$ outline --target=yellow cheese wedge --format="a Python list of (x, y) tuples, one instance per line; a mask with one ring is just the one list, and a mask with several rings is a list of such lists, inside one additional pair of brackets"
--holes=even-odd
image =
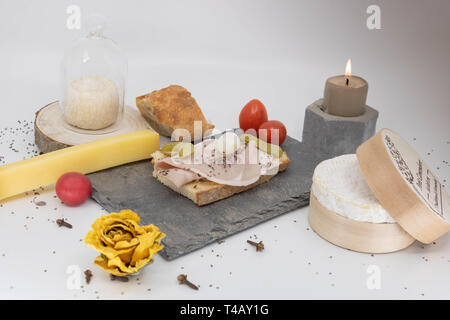
[(67, 172), (78, 172), (86, 174), (121, 165), (127, 163), (133, 162), (150, 158), (151, 154), (160, 148), (159, 136), (156, 132), (149, 130), (143, 130), (111, 137), (63, 149), (21, 161), (0, 166), (0, 201), (6, 198), (28, 191), (55, 183), (60, 176)]

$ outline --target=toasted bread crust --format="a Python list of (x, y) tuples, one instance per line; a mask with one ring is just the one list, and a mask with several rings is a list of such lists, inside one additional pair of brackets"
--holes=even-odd
[(199, 106), (188, 90), (181, 86), (175, 85), (169, 87), (154, 91), (148, 94), (136, 98), (136, 103), (139, 110), (148, 123), (160, 134), (164, 136), (171, 137), (173, 130), (180, 128), (188, 130), (193, 141), (194, 137), (194, 121), (201, 121), (203, 135), (207, 135), (215, 126), (207, 122)]
[[(223, 185), (207, 180), (194, 181), (186, 184), (181, 187), (176, 186), (164, 176), (160, 175), (154, 169), (153, 176), (166, 186), (190, 199), (199, 206), (203, 206), (220, 200), (250, 189), (269, 181), (274, 175), (267, 175), (261, 176), (257, 182), (247, 186), (235, 186)], [(290, 160), (285, 152), (284, 152), (280, 162), (279, 172), (285, 171), (290, 163)], [(153, 156), (152, 163), (167, 156), (158, 151), (151, 155)]]

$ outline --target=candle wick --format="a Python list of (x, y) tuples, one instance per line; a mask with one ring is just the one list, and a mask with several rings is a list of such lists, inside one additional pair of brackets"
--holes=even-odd
[(346, 86), (350, 85), (349, 84), (349, 78), (346, 78)]

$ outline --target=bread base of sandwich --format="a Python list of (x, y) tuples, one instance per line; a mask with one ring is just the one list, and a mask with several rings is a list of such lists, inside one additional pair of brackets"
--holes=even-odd
[[(203, 206), (229, 197), (233, 195), (253, 188), (267, 182), (276, 175), (264, 175), (256, 182), (247, 186), (232, 186), (219, 184), (211, 181), (205, 180), (194, 181), (186, 184), (180, 187), (178, 187), (171, 182), (165, 175), (158, 174), (157, 170), (153, 170), (153, 176), (163, 184), (178, 193), (190, 199), (199, 206)], [(280, 159), (280, 166), (277, 174), (286, 170), (290, 162), (290, 160), (284, 151), (282, 156)], [(152, 154), (152, 163), (167, 156), (158, 151)]]

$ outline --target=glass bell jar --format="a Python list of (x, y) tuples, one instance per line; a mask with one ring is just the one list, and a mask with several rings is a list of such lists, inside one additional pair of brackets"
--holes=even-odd
[(65, 124), (72, 130), (83, 133), (92, 134), (100, 134), (115, 131), (123, 116), (124, 110), (125, 81), (127, 69), (127, 62), (124, 54), (114, 41), (104, 36), (105, 18), (98, 15), (90, 16), (87, 36), (81, 39), (65, 53), (61, 65), (61, 93), (60, 104)]

